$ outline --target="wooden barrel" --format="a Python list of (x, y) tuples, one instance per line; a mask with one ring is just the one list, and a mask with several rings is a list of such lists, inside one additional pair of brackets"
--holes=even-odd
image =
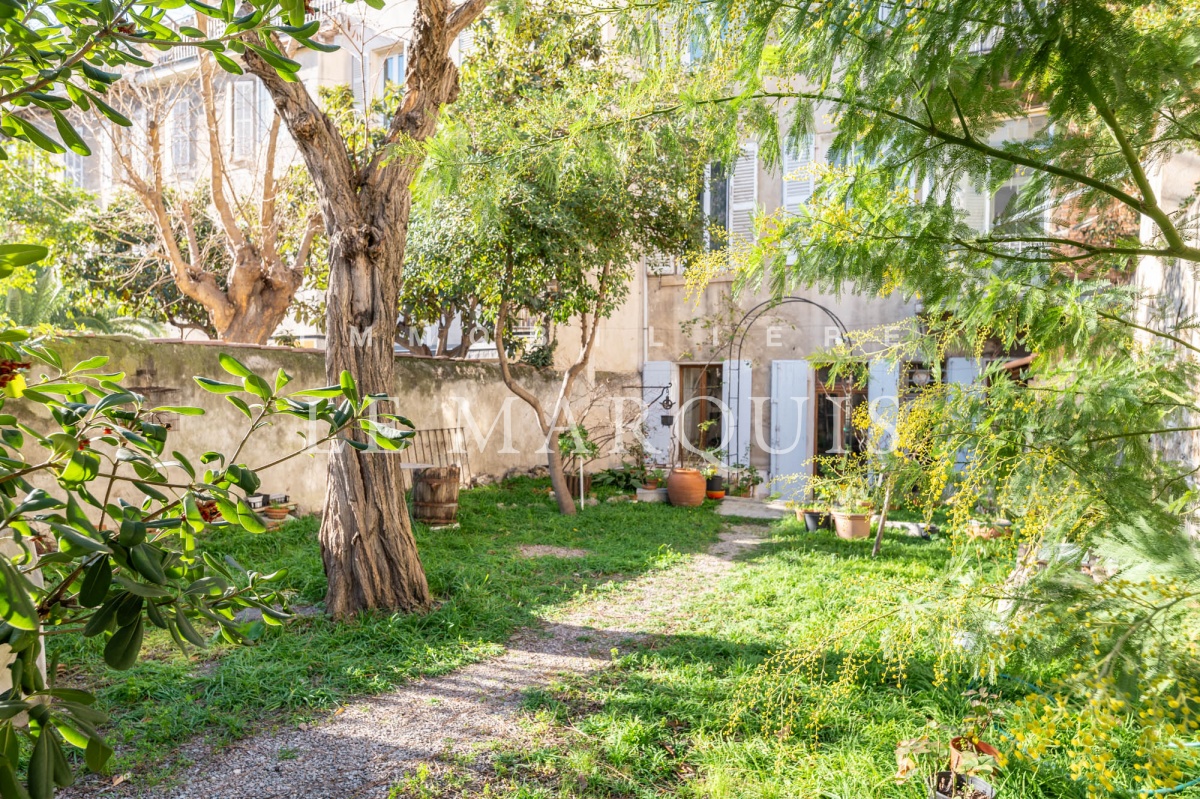
[(432, 525), (446, 525), (453, 524), (457, 517), (460, 474), (459, 467), (455, 466), (425, 468), (416, 471), (413, 484), (414, 516), (416, 520)]

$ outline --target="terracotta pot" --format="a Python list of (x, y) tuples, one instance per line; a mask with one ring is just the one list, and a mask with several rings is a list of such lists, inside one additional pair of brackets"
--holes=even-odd
[(689, 507), (698, 506), (704, 501), (706, 490), (706, 482), (702, 473), (696, 469), (682, 468), (676, 468), (671, 471), (667, 481), (668, 497), (671, 505)]
[(269, 519), (279, 521), (287, 518), (290, 514), (290, 509), (281, 507), (267, 507), (262, 510), (262, 514)]
[(652, 480), (647, 480), (643, 482), (642, 488), (646, 490), (656, 490), (659, 486), (659, 480), (656, 479)]
[(834, 510), (832, 514), (836, 532), (839, 538), (854, 540), (870, 537), (870, 525), (871, 513), (845, 513)]
[(725, 497), (725, 493), (724, 489), (719, 491), (706, 491), (706, 495), (708, 499), (715, 500), (721, 500)]

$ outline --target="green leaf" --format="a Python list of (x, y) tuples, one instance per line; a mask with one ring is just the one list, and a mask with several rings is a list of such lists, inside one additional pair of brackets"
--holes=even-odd
[(327, 44), (304, 38), (294, 37), (304, 47), (315, 51), (329, 53), (336, 52), (341, 48), (337, 45)]
[(252, 533), (263, 533), (267, 529), (265, 524), (255, 511), (239, 498), (237, 505), (237, 521), (243, 528)]
[(93, 637), (100, 634), (109, 628), (116, 613), (117, 608), (123, 600), (128, 597), (128, 593), (120, 593), (108, 599), (104, 603), (89, 620), (82, 633), (83, 637)]
[(29, 760), (27, 782), (31, 799), (53, 799), (54, 792), (53, 767), (53, 759), (49, 738), (51, 734), (49, 728), (43, 727), (38, 737)]
[(253, 420), (254, 413), (246, 402), (241, 397), (234, 395), (227, 395), (226, 399), (248, 418)]
[(146, 527), (143, 521), (135, 519), (130, 519), (126, 518), (121, 521), (118, 537), (118, 542), (121, 546), (128, 547), (132, 547), (136, 546), (144, 541), (146, 536)]
[(0, 616), (13, 627), (21, 630), (36, 631), (38, 627), (38, 614), (31, 594), (32, 586), (16, 570), (9, 558), (0, 556)]
[(172, 413), (184, 416), (200, 416), (205, 414), (204, 409), (192, 406), (161, 406), (150, 409), (150, 413)]
[(19, 782), (16, 774), (14, 762), (4, 757), (0, 757), (0, 795), (6, 799), (30, 799), (29, 795), (23, 785)]
[(3, 116), (5, 126), (13, 128), (15, 133), (21, 136), (39, 148), (55, 154), (65, 153), (65, 148), (53, 140), (38, 127), (17, 115), (9, 113)]
[(53, 777), (55, 785), (61, 788), (71, 785), (74, 780), (74, 775), (57, 736), (54, 732), (52, 727), (43, 727), (42, 735), (48, 738), (51, 751), (51, 756), (53, 767)]
[(131, 624), (118, 629), (109, 640), (104, 649), (104, 660), (112, 668), (118, 670), (127, 670), (135, 664), (139, 654), (143, 638), (143, 620), (140, 614), (138, 618)]
[(341, 371), (339, 384), (343, 395), (353, 404), (357, 406), (359, 399), (356, 383), (352, 375), (347, 371)]
[(184, 612), (182, 607), (177, 604), (176, 607), (175, 620), (180, 632), (186, 640), (198, 647), (204, 648), (206, 645), (204, 638), (197, 632)]
[(40, 261), (48, 256), (49, 250), (45, 246), (29, 244), (0, 244), (0, 276), (8, 274), (13, 268), (29, 265)]
[(194, 468), (188, 459), (183, 454), (178, 451), (172, 451), (172, 456), (179, 464), (189, 476), (190, 478), (195, 479), (196, 473)]
[(70, 124), (60, 111), (52, 111), (58, 132), (64, 143), (75, 153), (82, 156), (87, 156), (91, 155), (91, 150), (83, 139)]
[(227, 354), (221, 353), (218, 357), (220, 365), (227, 373), (240, 378), (244, 378), (252, 376), (255, 373), (239, 361)]
[(92, 452), (78, 449), (72, 456), (60, 475), (61, 481), (69, 487), (79, 486), (94, 479), (99, 472), (100, 458)]
[(217, 394), (229, 394), (242, 391), (244, 386), (221, 382), (198, 376), (193, 379), (205, 390)]
[(131, 548), (130, 553), (130, 560), (135, 570), (149, 581), (159, 585), (166, 584), (167, 579), (162, 567), (162, 558), (159, 550), (145, 543), (143, 543)]
[(272, 390), (269, 384), (262, 378), (257, 375), (250, 375), (244, 379), (244, 385), (246, 390), (254, 394), (264, 401), (268, 400), (272, 394)]
[(90, 553), (108, 553), (112, 551), (106, 545), (66, 525), (54, 523), (50, 526), (58, 533), (60, 549), (69, 554), (75, 554), (79, 552)]
[(132, 127), (132, 121), (111, 107), (93, 93), (88, 93), (87, 95), (101, 113), (111, 121), (123, 127)]
[(100, 607), (104, 602), (112, 583), (112, 569), (108, 557), (101, 557), (89, 566), (85, 572), (84, 579), (78, 595), (78, 601), (83, 607), (94, 608)]
[(105, 765), (114, 753), (113, 749), (103, 740), (97, 737), (92, 737), (88, 742), (85, 757), (85, 761), (89, 769), (94, 772), (98, 772), (102, 771)]
[(318, 388), (301, 390), (293, 393), (288, 396), (308, 396), (322, 398), (328, 398), (342, 396), (343, 390), (341, 385)]
[(194, 532), (201, 532), (204, 528), (206, 524), (193, 495), (189, 493), (183, 497), (183, 504), (185, 516), (189, 524)]
[(271, 66), (286, 80), (294, 75), (302, 67), (299, 63), (267, 48), (253, 44), (247, 43), (247, 47), (252, 50)]
[(159, 598), (167, 598), (173, 596), (170, 592), (162, 588), (156, 586), (138, 582), (118, 572), (116, 579), (119, 584), (130, 593), (140, 598), (150, 599)]
[(238, 62), (228, 56), (218, 52), (213, 52), (212, 55), (214, 59), (223, 70), (235, 75), (241, 75), (245, 72)]
[(138, 403), (138, 397), (130, 392), (123, 391), (108, 394), (101, 398), (95, 407), (95, 412), (100, 413), (110, 408), (123, 405), (134, 404)]

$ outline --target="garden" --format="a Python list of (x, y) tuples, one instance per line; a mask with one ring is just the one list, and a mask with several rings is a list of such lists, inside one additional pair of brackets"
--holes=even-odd
[(925, 797), (953, 799), (1200, 796), (1200, 405), (1200, 269), (1200, 6), (1193, 0), (713, 2), (330, 0), (0, 0), (0, 798), (109, 797), (697, 797)]

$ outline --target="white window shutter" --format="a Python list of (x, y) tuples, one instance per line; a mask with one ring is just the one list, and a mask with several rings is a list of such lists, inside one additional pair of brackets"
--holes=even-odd
[(236, 80), (232, 85), (233, 99), (233, 157), (238, 158), (247, 158), (253, 155), (256, 142), (256, 79)]
[(989, 198), (974, 187), (969, 179), (964, 178), (960, 185), (957, 197), (957, 205), (966, 212), (966, 223), (975, 231), (982, 234), (989, 232), (990, 228)]
[(757, 200), (757, 182), (758, 176), (757, 143), (751, 142), (745, 145), (735, 162), (729, 188), (729, 239), (731, 243), (736, 239), (747, 241), (753, 241), (755, 237), (753, 226), (753, 214)]
[[(960, 357), (952, 357), (947, 359), (945, 383), (970, 387), (977, 382), (982, 372), (982, 363), (980, 359)], [(962, 471), (968, 462), (970, 453), (966, 450), (960, 450), (956, 453), (954, 471)], [(973, 390), (968, 388), (963, 390)]]
[(731, 466), (737, 464), (749, 465), (749, 449), (754, 437), (752, 426), (752, 401), (751, 362), (747, 360), (727, 360), (722, 362), (722, 401), (725, 414), (723, 421), (722, 437), (726, 453), (726, 465)]
[(171, 158), (174, 171), (187, 174), (194, 162), (195, 122), (195, 97), (188, 91), (177, 98), (171, 112), (171, 133), (172, 139)]
[[(678, 407), (677, 389), (674, 384), (675, 365), (669, 361), (648, 361), (643, 365), (642, 376), (642, 386), (644, 410), (644, 422), (646, 430), (646, 444), (651, 461), (657, 464), (669, 465), (674, 459), (671, 451), (674, 414)], [(661, 402), (669, 397), (676, 405), (669, 411), (663, 408)], [(670, 420), (664, 424), (665, 418)]]
[(952, 384), (968, 385), (974, 383), (982, 372), (982, 363), (980, 359), (960, 357), (952, 357), (947, 359), (945, 383)]
[(803, 501), (808, 493), (808, 478), (812, 475), (814, 404), (813, 368), (806, 360), (774, 360), (771, 365), (771, 396), (770, 400), (771, 430), (770, 476), (772, 481), (771, 491), (786, 500)]
[(256, 81), (257, 95), (257, 116), (259, 136), (259, 140), (265, 142), (275, 115), (275, 107), (273, 99), (266, 87), (261, 81)]
[(469, 28), (460, 33), (458, 37), (458, 42), (460, 61), (469, 58), (473, 53), (475, 49), (475, 42), (476, 36), (474, 31)]
[(350, 64), (350, 85), (355, 104), (360, 107), (364, 106), (366, 101), (364, 88), (363, 59), (356, 55), (351, 55)]
[(785, 149), (783, 163), (783, 197), (785, 209), (789, 214), (798, 214), (801, 208), (812, 196), (814, 189), (814, 179), (811, 173), (811, 166), (814, 160), (815, 143), (812, 135), (803, 137), (795, 149), (789, 146)]
[(876, 452), (887, 452), (891, 450), (895, 436), (898, 413), (899, 377), (899, 368), (896, 362), (883, 359), (875, 359), (869, 362), (868, 375), (868, 407), (871, 425), (869, 446)]

